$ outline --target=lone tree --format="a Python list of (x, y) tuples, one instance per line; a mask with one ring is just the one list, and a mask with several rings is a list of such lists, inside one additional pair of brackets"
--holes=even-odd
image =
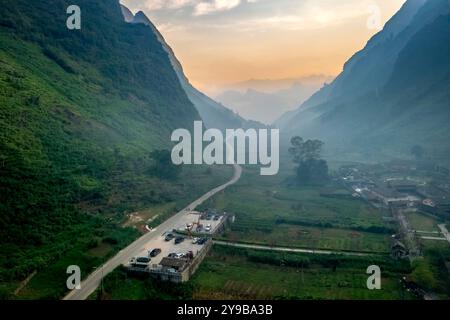
[(297, 181), (300, 183), (312, 184), (319, 183), (323, 183), (327, 181), (329, 177), (328, 174), (328, 166), (326, 160), (320, 159), (322, 148), (324, 144), (321, 140), (310, 140), (304, 141), (303, 138), (296, 136), (291, 139), (291, 143), (292, 147), (289, 149), (289, 153), (293, 156), (293, 162), (299, 165), (296, 170), (297, 176)]

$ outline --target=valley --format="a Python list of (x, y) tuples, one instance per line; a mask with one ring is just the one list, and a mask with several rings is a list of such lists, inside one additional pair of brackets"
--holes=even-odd
[[(0, 0), (0, 237), (0, 300), (450, 300), (450, 90), (450, 8), (447, 0), (406, 0), (379, 32), (373, 32), (363, 49), (355, 52), (344, 29), (359, 21), (361, 14), (345, 18), (348, 24), (325, 35), (334, 39), (320, 45), (319, 34), (328, 28), (325, 21), (305, 20), (321, 26), (310, 30), (311, 49), (302, 43), (305, 55), (280, 58), (289, 49), (281, 46), (286, 40), (296, 49), (293, 41), (310, 11), (288, 12), (289, 29), (279, 33), (278, 19), (241, 21), (239, 17), (262, 14), (267, 8), (257, 1), (236, 1), (229, 6), (182, 1), (176, 4), (159, 2), (131, 10), (117, 0), (76, 0), (82, 12), (82, 28), (66, 28), (68, 0)], [(343, 54), (336, 47), (352, 48), (353, 55), (343, 64), (331, 66), (337, 71), (333, 79), (318, 72)], [(221, 104), (202, 93), (193, 83), (212, 88), (222, 82)], [(191, 63), (207, 48), (224, 58), (220, 63)], [(240, 33), (205, 43), (193, 41), (230, 29), (235, 21)], [(80, 270), (80, 288), (69, 290), (67, 269)], [(250, 41), (266, 33), (277, 39), (263, 50)], [(370, 270), (380, 270), (380, 288), (369, 287)], [(240, 34), (250, 35), (236, 57), (232, 56)], [(330, 23), (343, 23), (335, 16), (341, 13), (328, 1)], [(316, 76), (304, 74), (307, 66), (317, 68)], [(239, 65), (239, 70), (222, 70), (227, 65)], [(189, 79), (187, 74), (202, 74), (202, 79)], [(246, 52), (259, 51), (259, 60)], [(200, 26), (208, 32), (191, 33)], [(179, 24), (184, 15), (190, 25)], [(300, 75), (288, 75), (296, 67)], [(296, 13), (303, 18), (291, 22)], [(242, 81), (230, 81), (239, 75)], [(206, 83), (217, 76), (216, 83)]]
[[(381, 176), (378, 171), (383, 170), (388, 177), (395, 172), (400, 176), (415, 175), (418, 180), (419, 173), (391, 163), (374, 167), (365, 164), (333, 165), (340, 168), (332, 182), (325, 186), (292, 187), (289, 183), (290, 171), (282, 171), (277, 177), (261, 177), (255, 168), (246, 166), (239, 182), (202, 204), (198, 209), (224, 211), (234, 214), (234, 222), (222, 232), (214, 236), (214, 246), (192, 279), (186, 284), (176, 286), (187, 299), (287, 299), (385, 299), (389, 300), (421, 299), (430, 293), (436, 297), (447, 299), (448, 278), (445, 274), (446, 270), (445, 261), (450, 260), (450, 244), (438, 230), (439, 221), (449, 221), (419, 210), (410, 210), (405, 213), (408, 227), (413, 225), (435, 237), (422, 237), (409, 227), (405, 230), (401, 222), (397, 220), (393, 205), (384, 206), (374, 199), (369, 200), (356, 195), (354, 190), (346, 187), (349, 169), (358, 167), (360, 176)], [(119, 269), (104, 280), (108, 287), (103, 294), (97, 293), (97, 297), (108, 299), (125, 299), (131, 289), (135, 290), (134, 299), (156, 299), (146, 295), (160, 285), (156, 281), (125, 277)], [(366, 267), (374, 264), (380, 266), (382, 271), (382, 291), (369, 291), (366, 287)], [(404, 242), (407, 248), (406, 258), (398, 256), (397, 242)], [(353, 174), (353, 183), (361, 187), (362, 181)], [(171, 297), (170, 290), (159, 288), (164, 292)], [(429, 172), (421, 171), (426, 176), (431, 177)], [(414, 245), (409, 244), (408, 239), (414, 240)], [(414, 252), (419, 247), (421, 252)]]

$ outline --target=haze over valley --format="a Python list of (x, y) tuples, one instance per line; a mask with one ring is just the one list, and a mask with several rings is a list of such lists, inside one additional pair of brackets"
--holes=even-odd
[[(266, 308), (283, 299), (283, 309), (298, 308), (297, 300), (450, 300), (450, 6), (448, 0), (81, 0), (0, 0), (0, 273), (0, 300), (144, 300), (148, 312), (162, 307), (161, 300), (174, 300), (185, 305), (180, 312), (212, 309), (191, 309), (197, 299), (208, 305), (210, 300), (267, 301)], [(180, 314), (169, 304), (164, 306), (165, 314)]]

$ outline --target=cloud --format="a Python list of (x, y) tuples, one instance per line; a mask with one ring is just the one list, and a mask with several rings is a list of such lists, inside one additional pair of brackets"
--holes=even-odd
[(199, 1), (200, 0), (148, 0), (150, 1), (146, 1), (145, 5), (147, 9), (152, 10), (170, 9), (169, 10), (184, 8), (185, 7), (192, 6), (196, 5)]
[(197, 4), (195, 8), (194, 15), (198, 16), (203, 15), (209, 14), (214, 12), (223, 11), (229, 10), (236, 7), (240, 5), (241, 1), (242, 0), (214, 0), (212, 1), (206, 2), (201, 2)]
[(309, 30), (329, 28), (367, 17), (369, 17), (367, 10), (371, 0), (360, 0), (356, 3), (351, 1), (342, 1), (339, 5), (329, 4), (325, 0), (323, 3), (310, 1), (307, 1), (297, 7), (290, 7), (289, 10), (275, 10), (267, 15), (251, 16), (242, 18), (237, 21), (229, 21), (221, 26), (225, 28), (231, 28), (244, 31), (290, 30), (288, 31)]

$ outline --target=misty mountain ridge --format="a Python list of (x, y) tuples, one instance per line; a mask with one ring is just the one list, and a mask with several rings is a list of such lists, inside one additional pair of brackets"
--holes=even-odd
[(431, 153), (442, 158), (450, 152), (447, 141), (450, 133), (450, 38), (450, 7), (447, 0), (409, 0), (403, 6), (386, 24), (383, 30), (370, 39), (365, 48), (356, 54), (345, 64), (343, 72), (330, 85), (326, 85), (316, 93), (297, 110), (277, 123), (287, 137), (297, 134), (325, 140), (329, 148), (351, 151), (370, 156), (385, 154), (399, 156), (407, 154), (412, 145), (421, 144)]
[(253, 89), (248, 89), (244, 92), (236, 90), (228, 90), (217, 96), (216, 100), (231, 108), (236, 112), (246, 118), (250, 118), (267, 124), (271, 124), (282, 115), (286, 112), (294, 109), (300, 104), (310, 97), (320, 87), (317, 85), (303, 85), (302, 83), (296, 82), (288, 88), (280, 89), (276, 91), (268, 90), (266, 92)]
[(320, 89), (324, 84), (334, 80), (334, 76), (318, 74), (314, 74), (310, 75), (296, 78), (272, 79), (251, 79), (225, 85), (222, 89), (223, 92), (232, 90), (237, 91), (244, 92), (250, 89), (266, 93), (273, 93), (284, 89), (288, 89), (297, 84), (314, 87)]
[(123, 5), (121, 5), (123, 17), (126, 22), (137, 24), (143, 24), (150, 27), (162, 45), (167, 54), (181, 85), (189, 99), (196, 108), (200, 115), (204, 123), (207, 128), (216, 128), (222, 130), (229, 128), (263, 127), (263, 125), (254, 121), (244, 119), (229, 109), (210, 98), (192, 86), (189, 80), (184, 73), (182, 65), (177, 58), (171, 47), (167, 43), (162, 35), (159, 31), (145, 14), (145, 13), (139, 10), (134, 16), (131, 11)]

